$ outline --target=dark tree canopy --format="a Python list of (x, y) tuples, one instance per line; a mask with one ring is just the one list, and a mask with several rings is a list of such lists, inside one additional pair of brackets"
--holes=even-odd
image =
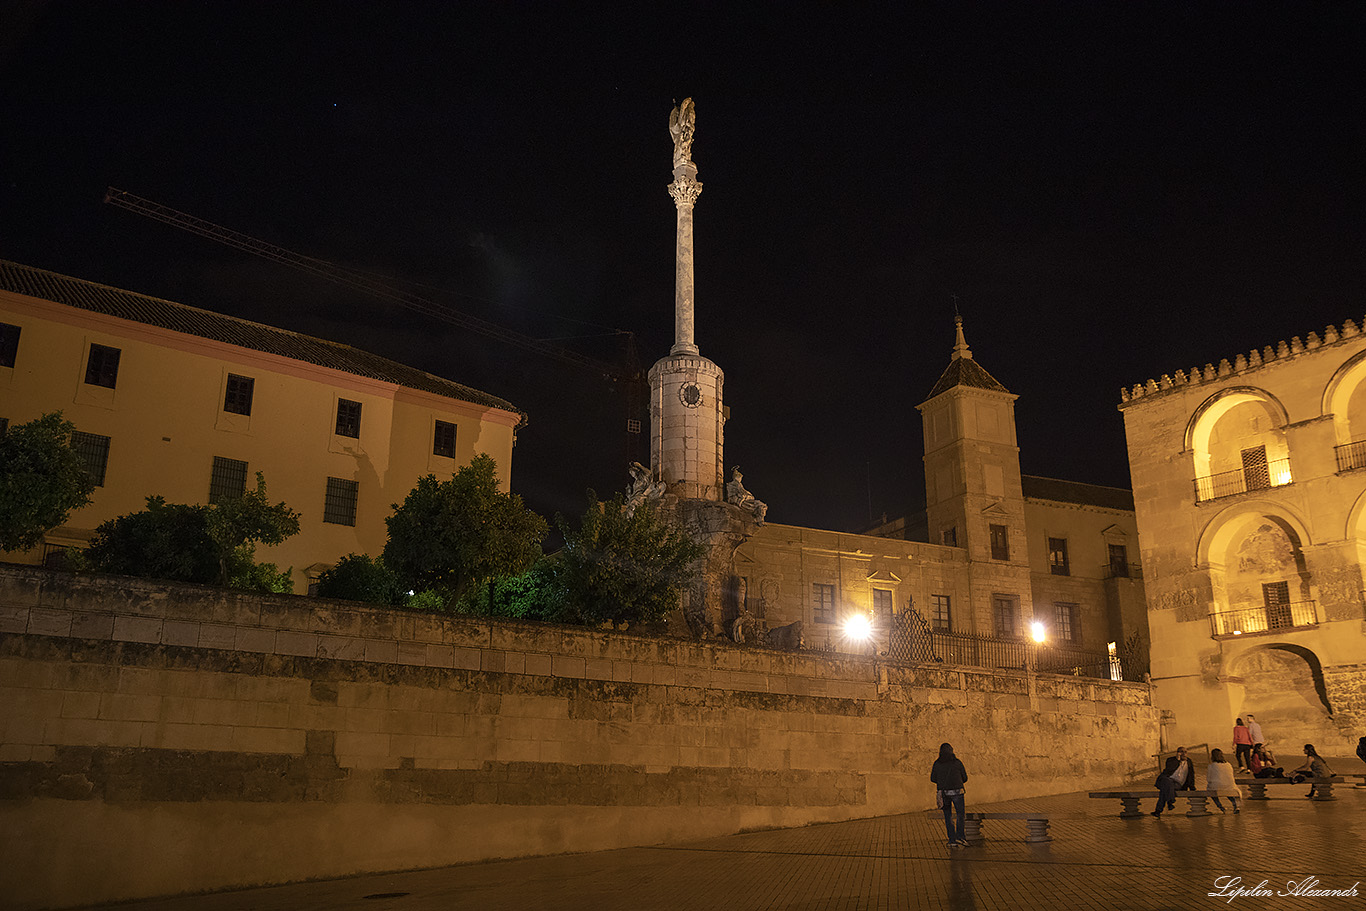
[(589, 491), (589, 504), (576, 530), (561, 517), (556, 520), (565, 538), (565, 547), (555, 558), (559, 566), (554, 578), (563, 589), (563, 615), (555, 619), (595, 625), (606, 622), (636, 624), (657, 621), (678, 604), (682, 590), (695, 576), (695, 563), (704, 555), (704, 548), (679, 528), (667, 522), (652, 503), (641, 504), (628, 516), (622, 494), (603, 504)]
[(395, 605), (403, 603), (406, 597), (406, 592), (397, 576), (384, 562), (382, 558), (371, 558), (366, 554), (349, 554), (319, 577), (317, 593), (320, 597), (341, 599), (379, 604)]
[(69, 445), (74, 426), (57, 412), (43, 415), (35, 420), (9, 428), (0, 438), (0, 550), (27, 550), (39, 544), (47, 531), (64, 523), (72, 510), (89, 504), (95, 485), (82, 459)]
[(264, 477), (258, 471), (256, 488), (240, 497), (224, 499), (211, 506), (169, 504), (160, 496), (148, 497), (145, 511), (121, 516), (102, 524), (78, 564), (94, 571), (207, 584), (255, 591), (290, 592), (293, 586), (289, 570), (281, 571), (273, 564), (255, 562), (255, 543), (277, 544), (299, 531), (299, 515), (282, 502), (273, 505), (267, 500)]
[(548, 529), (546, 521), (525, 507), (520, 496), (497, 490), (496, 463), (488, 454), (480, 454), (447, 481), (438, 481), (432, 474), (423, 477), (387, 520), (389, 539), (382, 558), (408, 589), (437, 591), (453, 602), (462, 600), (474, 586), (527, 571), (540, 554), (540, 544)]

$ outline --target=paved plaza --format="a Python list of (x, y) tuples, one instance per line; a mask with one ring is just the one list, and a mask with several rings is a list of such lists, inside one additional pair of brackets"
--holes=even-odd
[[(1273, 788), (1272, 800), (1245, 803), (1242, 813), (1187, 819), (1185, 799), (1162, 818), (1118, 819), (1119, 800), (1087, 799), (1085, 792), (968, 807), (978, 811), (1044, 811), (1050, 814), (1052, 843), (1026, 844), (1021, 820), (986, 821), (982, 846), (948, 849), (940, 817), (919, 813), (715, 838), (694, 843), (495, 862), (100, 907), (152, 911), (418, 911), (562, 909), (569, 911), (757, 911), (771, 909), (1054, 909), (1105, 911), (1229, 907), (1248, 909), (1366, 909), (1366, 790), (1340, 786), (1335, 802), (1306, 801), (1303, 786)], [(1356, 897), (1275, 895), (1309, 878), (1311, 889), (1356, 889)], [(1266, 894), (1210, 897), (1218, 882), (1236, 877), (1248, 891), (1260, 886)], [(1335, 769), (1357, 771), (1350, 759), (1331, 761)]]

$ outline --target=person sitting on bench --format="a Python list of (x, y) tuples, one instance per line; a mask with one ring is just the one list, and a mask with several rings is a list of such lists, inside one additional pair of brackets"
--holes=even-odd
[(1260, 743), (1256, 743), (1250, 758), (1250, 766), (1256, 778), (1285, 778), (1283, 768), (1274, 766), (1275, 760), (1273, 754)]
[(1155, 782), (1159, 792), (1158, 800), (1154, 811), (1150, 815), (1160, 818), (1163, 809), (1175, 809), (1175, 798), (1177, 790), (1194, 790), (1194, 766), (1188, 758), (1184, 747), (1178, 747), (1177, 754), (1167, 760), (1163, 770)]
[[(1324, 760), (1319, 756), (1313, 744), (1305, 743), (1304, 752), (1307, 758), (1303, 765), (1292, 772), (1294, 782), (1299, 783), (1311, 778), (1328, 778), (1333, 776), (1332, 771)], [(1314, 798), (1316, 794), (1316, 788), (1311, 785), (1311, 789), (1305, 797)]]

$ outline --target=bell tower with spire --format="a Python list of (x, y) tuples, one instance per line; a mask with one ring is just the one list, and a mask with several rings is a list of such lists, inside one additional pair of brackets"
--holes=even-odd
[(1023, 633), (1032, 608), (1022, 486), (1014, 409), (1015, 396), (974, 360), (965, 338), (962, 317), (955, 317), (955, 342), (949, 364), (918, 410), (922, 413), (928, 532), (930, 542), (965, 548), (974, 565), (973, 596), (976, 632), (997, 633), (996, 601), (1014, 599), (1015, 633)]

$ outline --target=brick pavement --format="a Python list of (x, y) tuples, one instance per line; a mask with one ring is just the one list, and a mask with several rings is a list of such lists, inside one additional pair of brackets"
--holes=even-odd
[[(1186, 819), (1184, 803), (1161, 819), (1119, 820), (1119, 801), (1090, 799), (1083, 793), (969, 806), (977, 810), (1045, 810), (1050, 814), (1052, 843), (1026, 845), (1023, 821), (986, 821), (984, 845), (949, 850), (939, 815), (911, 814), (731, 836), (685, 844), (484, 863), (446, 868), (106, 906), (131, 911), (419, 911), (559, 909), (566, 911), (761, 911), (765, 909), (971, 909), (975, 911), (1028, 908), (1108, 911), (1229, 907), (1261, 909), (1366, 909), (1366, 790), (1343, 785), (1335, 802), (1308, 802), (1299, 787), (1278, 788), (1270, 801), (1244, 803), (1243, 813)], [(1249, 889), (1266, 879), (1272, 891), (1314, 876), (1320, 889), (1357, 887), (1358, 897), (1243, 896), (1233, 899), (1208, 897), (1218, 877), (1239, 876)], [(1329, 760), (1336, 769), (1357, 771), (1345, 760)]]

